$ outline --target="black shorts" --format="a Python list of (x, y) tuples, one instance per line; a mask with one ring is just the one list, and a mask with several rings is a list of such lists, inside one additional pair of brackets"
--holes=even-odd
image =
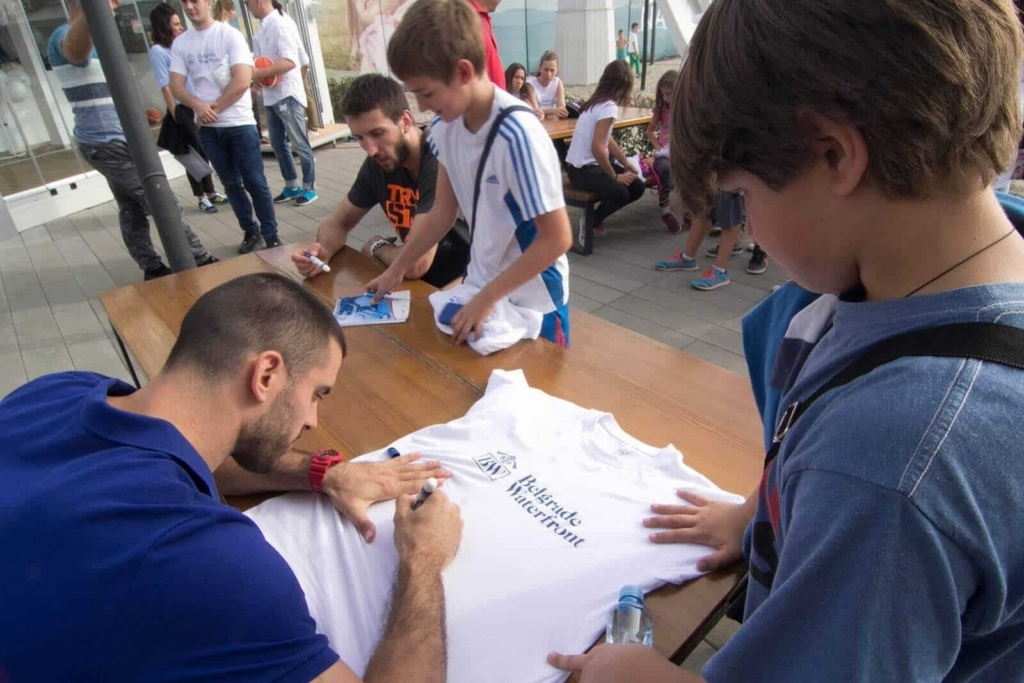
[(452, 229), (438, 244), (432, 265), (421, 279), (434, 287), (443, 288), (454, 280), (465, 276), (469, 259), (469, 244)]

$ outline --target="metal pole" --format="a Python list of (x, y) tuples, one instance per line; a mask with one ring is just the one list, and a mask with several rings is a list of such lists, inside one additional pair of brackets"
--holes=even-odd
[(649, 11), (649, 4), (650, 0), (644, 0), (644, 7), (641, 22), (643, 29), (643, 46), (640, 53), (642, 63), (641, 80), (641, 86), (640, 90), (645, 90), (646, 86), (647, 66), (647, 62), (646, 58), (647, 54), (648, 38), (648, 20), (650, 16)]
[(528, 75), (531, 71), (531, 63), (529, 57), (529, 43), (528, 20), (528, 13), (526, 0), (524, 0), (524, 4), (523, 8), (524, 12), (524, 22), (525, 48), (525, 60), (526, 72)]
[(651, 40), (651, 44), (649, 56), (650, 63), (653, 65), (656, 61), (656, 49), (655, 45), (656, 41), (656, 35), (658, 12), (658, 4), (657, 0), (652, 0), (652, 19)]
[(171, 269), (176, 272), (196, 267), (183, 228), (181, 211), (172, 193), (159, 157), (142, 101), (116, 26), (109, 0), (81, 0), (81, 5), (129, 148)]

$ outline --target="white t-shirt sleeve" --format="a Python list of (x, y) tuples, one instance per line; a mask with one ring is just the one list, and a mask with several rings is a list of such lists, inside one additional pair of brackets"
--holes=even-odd
[(561, 168), (556, 151), (548, 134), (536, 117), (528, 112), (515, 112), (507, 117), (502, 123), (499, 137), (504, 140), (506, 153), (501, 167), (515, 201), (524, 213), (522, 219), (530, 219), (552, 212), (565, 206), (562, 190)]
[(237, 31), (224, 31), (227, 43), (226, 47), (230, 66), (243, 65), (254, 66), (253, 56), (241, 33)]
[(187, 66), (185, 60), (184, 51), (182, 41), (177, 40), (172, 43), (171, 51), (170, 72), (187, 76), (188, 72)]

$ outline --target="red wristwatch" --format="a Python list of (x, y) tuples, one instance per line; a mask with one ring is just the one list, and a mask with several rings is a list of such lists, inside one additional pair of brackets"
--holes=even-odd
[(323, 482), (328, 469), (337, 464), (342, 462), (346, 459), (335, 450), (329, 449), (313, 452), (308, 475), (308, 479), (311, 490), (318, 493), (322, 492)]

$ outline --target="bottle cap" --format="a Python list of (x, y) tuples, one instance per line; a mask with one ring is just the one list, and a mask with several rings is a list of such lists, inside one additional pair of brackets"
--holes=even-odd
[(633, 604), (642, 607), (644, 604), (644, 600), (643, 593), (639, 586), (633, 585), (624, 585), (619, 592), (619, 603)]

